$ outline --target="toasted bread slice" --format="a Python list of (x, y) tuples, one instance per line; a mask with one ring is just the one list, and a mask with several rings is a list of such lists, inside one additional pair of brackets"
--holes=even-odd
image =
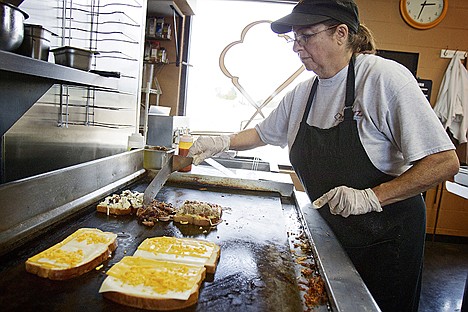
[(97, 205), (97, 211), (100, 212), (105, 213), (108, 215), (125, 215), (132, 214), (134, 210), (132, 207), (125, 207), (127, 208), (121, 207), (112, 207), (108, 205), (105, 205), (100, 203), (100, 204)]
[(117, 235), (110, 232), (104, 232), (98, 229), (92, 228), (81, 228), (66, 238), (61, 242), (43, 251), (28, 259), (25, 264), (27, 271), (38, 276), (55, 280), (63, 280), (72, 278), (83, 274), (93, 269), (111, 256), (112, 252), (117, 248)]
[(186, 214), (184, 215), (174, 215), (173, 217), (173, 221), (182, 224), (192, 224), (197, 226), (208, 227), (215, 226), (222, 222), (222, 220), (218, 220), (214, 221), (212, 219), (205, 217), (197, 215), (192, 215)]
[(99, 291), (104, 297), (117, 303), (142, 309), (155, 310), (170, 310), (181, 309), (195, 304), (198, 300), (199, 288), (205, 277), (205, 268), (201, 265), (191, 265), (168, 261), (161, 261), (131, 256), (127, 256), (111, 268), (107, 273), (108, 277), (104, 281)]
[(115, 194), (106, 197), (103, 201), (98, 204), (96, 208), (98, 212), (106, 213), (108, 215), (125, 215), (134, 213), (143, 206), (143, 193), (133, 192), (129, 190), (125, 190), (120, 194)]
[(203, 265), (208, 273), (214, 273), (216, 269), (217, 264), (220, 254), (220, 247), (214, 243), (198, 239), (167, 237), (154, 237), (152, 238), (148, 238), (141, 243), (134, 255), (135, 256), (158, 260), (173, 261), (181, 263)]
[(176, 212), (173, 218), (174, 221), (183, 224), (193, 224), (199, 226), (215, 226), (222, 222), (222, 208), (220, 205), (216, 204), (198, 201), (192, 201), (187, 200), (183, 204)]

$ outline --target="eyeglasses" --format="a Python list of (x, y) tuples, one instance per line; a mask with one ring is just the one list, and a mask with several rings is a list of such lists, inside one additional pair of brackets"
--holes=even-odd
[(299, 35), (294, 38), (289, 38), (285, 41), (287, 41), (287, 43), (292, 43), (296, 42), (299, 46), (305, 46), (310, 38), (317, 35), (317, 34), (321, 33), (330, 29), (336, 28), (339, 25), (334, 25), (322, 30), (315, 33), (309, 34), (305, 34)]

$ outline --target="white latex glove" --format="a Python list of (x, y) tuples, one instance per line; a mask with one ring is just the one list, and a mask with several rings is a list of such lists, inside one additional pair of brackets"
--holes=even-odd
[(202, 136), (197, 139), (190, 148), (189, 151), (188, 156), (193, 158), (193, 165), (199, 165), (204, 160), (224, 151), (228, 150), (230, 146), (230, 137), (226, 135), (222, 135), (220, 136)]
[(316, 210), (328, 203), (330, 208), (330, 212), (335, 215), (339, 214), (344, 217), (348, 217), (350, 215), (359, 215), (374, 211), (381, 212), (382, 208), (378, 199), (375, 194), (370, 188), (362, 190), (355, 189), (344, 186), (341, 186), (334, 188), (314, 201), (312, 205)]

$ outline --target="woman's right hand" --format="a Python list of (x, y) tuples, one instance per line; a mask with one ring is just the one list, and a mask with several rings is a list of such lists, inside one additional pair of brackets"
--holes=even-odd
[(222, 135), (220, 136), (202, 136), (197, 139), (189, 149), (188, 157), (193, 157), (193, 164), (198, 165), (206, 159), (211, 157), (217, 154), (228, 150), (230, 146), (230, 137), (226, 135)]

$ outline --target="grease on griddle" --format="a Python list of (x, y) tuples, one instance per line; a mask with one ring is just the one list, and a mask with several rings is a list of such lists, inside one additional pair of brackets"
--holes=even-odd
[[(327, 303), (328, 298), (327, 297), (324, 281), (318, 273), (318, 270), (315, 262), (313, 258), (305, 256), (301, 256), (296, 258), (296, 262), (304, 268), (301, 271), (301, 275), (298, 281), (299, 289), (304, 293), (303, 297), (307, 307), (309, 312), (313, 307)], [(300, 236), (301, 242), (296, 245), (303, 251), (311, 255), (312, 251), (311, 247), (308, 241), (306, 241), (304, 237), (306, 235), (302, 234)]]
[(299, 290), (301, 294), (304, 306), (304, 311), (312, 311), (318, 306), (328, 304), (328, 299), (325, 287), (325, 283), (319, 273), (316, 262), (313, 256), (312, 248), (308, 238), (304, 231), (303, 225), (294, 215), (290, 215), (291, 219), (289, 230), (287, 233), (290, 241), (291, 251), (294, 260), (298, 267), (297, 275), (297, 282)]

